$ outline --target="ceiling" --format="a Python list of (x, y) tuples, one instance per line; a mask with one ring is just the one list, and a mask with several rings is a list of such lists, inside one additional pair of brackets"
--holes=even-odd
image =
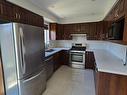
[[(49, 15), (57, 19), (57, 22), (62, 23), (71, 23), (88, 22), (94, 22), (103, 20), (106, 15), (112, 7), (117, 0), (24, 0), (24, 4), (26, 1), (32, 4), (41, 10), (42, 10)], [(9, 0), (12, 1), (17, 1), (15, 0)], [(45, 15), (44, 17), (46, 17)]]

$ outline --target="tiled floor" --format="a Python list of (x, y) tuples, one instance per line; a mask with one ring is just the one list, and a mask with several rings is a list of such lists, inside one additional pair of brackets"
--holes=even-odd
[(95, 89), (94, 80), (93, 71), (91, 70), (87, 70), (73, 69), (69, 67), (65, 66), (63, 66), (58, 70), (56, 71), (52, 77), (48, 82), (47, 84), (47, 88), (45, 92), (44, 91), (43, 95), (95, 95)]

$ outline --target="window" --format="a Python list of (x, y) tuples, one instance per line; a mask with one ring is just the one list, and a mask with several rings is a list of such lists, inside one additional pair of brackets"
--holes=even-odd
[(44, 30), (44, 36), (45, 48), (48, 48), (50, 39), (49, 36), (49, 29), (47, 24), (46, 27)]

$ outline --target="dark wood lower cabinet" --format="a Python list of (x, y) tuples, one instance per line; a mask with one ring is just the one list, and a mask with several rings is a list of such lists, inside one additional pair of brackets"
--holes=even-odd
[(45, 61), (46, 63), (46, 72), (47, 80), (52, 76), (54, 69), (54, 63), (53, 56), (52, 56), (48, 58), (47, 57)]
[(127, 76), (114, 74), (101, 72), (96, 72), (96, 95), (127, 95)]
[(95, 65), (94, 62), (95, 64), (94, 52), (90, 51), (86, 51), (85, 58), (85, 69), (93, 69), (94, 71), (95, 67)]
[(3, 72), (2, 68), (1, 57), (0, 60), (0, 95), (5, 95), (4, 90), (4, 85), (3, 78), (4, 80), (3, 76)]
[(69, 51), (67, 50), (63, 50), (53, 55), (54, 65), (54, 71), (55, 71), (62, 65), (68, 65), (69, 63)]
[(69, 50), (62, 50), (60, 53), (61, 58), (60, 59), (60, 63), (63, 65), (69, 65)]
[(54, 71), (55, 71), (61, 66), (60, 61), (60, 52), (57, 53), (53, 55), (54, 65)]

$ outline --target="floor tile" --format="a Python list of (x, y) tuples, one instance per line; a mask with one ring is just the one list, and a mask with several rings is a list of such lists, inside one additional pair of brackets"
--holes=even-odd
[(44, 91), (43, 95), (95, 95), (95, 87), (94, 80), (93, 71), (91, 70), (85, 70), (77, 69), (73, 69), (67, 66), (63, 66), (59, 69), (58, 69), (48, 81), (47, 84), (47, 88), (45, 92)]

